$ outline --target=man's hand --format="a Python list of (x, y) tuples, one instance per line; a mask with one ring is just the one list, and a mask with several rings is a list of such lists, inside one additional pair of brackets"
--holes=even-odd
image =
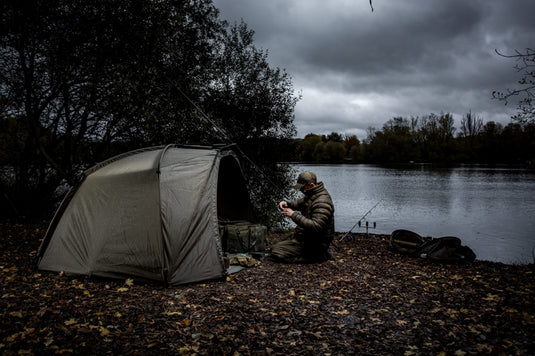
[(289, 208), (288, 209), (288, 205), (286, 201), (282, 201), (279, 203), (279, 207), (282, 211), (285, 216), (290, 217), (291, 217), (294, 212), (295, 211)]
[(295, 211), (289, 208), (284, 208), (283, 210), (283, 214), (288, 217), (291, 217), (293, 214), (294, 212)]

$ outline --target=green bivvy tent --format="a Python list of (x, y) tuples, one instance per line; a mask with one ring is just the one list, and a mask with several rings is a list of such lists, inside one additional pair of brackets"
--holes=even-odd
[(87, 170), (81, 183), (67, 194), (51, 223), (38, 252), (38, 269), (76, 275), (153, 280), (175, 285), (220, 278), (226, 275), (226, 271), (219, 233), (219, 219), (255, 221), (254, 214), (242, 172), (237, 158), (229, 146), (220, 148), (170, 145), (137, 150), (114, 157)]

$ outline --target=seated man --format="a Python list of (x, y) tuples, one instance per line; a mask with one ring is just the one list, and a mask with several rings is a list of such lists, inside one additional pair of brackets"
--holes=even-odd
[(285, 216), (290, 217), (297, 225), (292, 238), (280, 242), (273, 245), (271, 255), (275, 260), (288, 263), (304, 263), (321, 262), (330, 259), (329, 246), (333, 239), (334, 235), (334, 206), (331, 197), (328, 192), (324, 187), (323, 182), (317, 182), (317, 177), (313, 172), (305, 171), (299, 175), (295, 188), (301, 191), (305, 196), (295, 201), (280, 201), (279, 206)]

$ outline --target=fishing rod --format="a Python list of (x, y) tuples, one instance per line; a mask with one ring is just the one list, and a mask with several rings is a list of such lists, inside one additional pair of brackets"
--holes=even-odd
[(371, 211), (375, 209), (375, 207), (385, 199), (381, 199), (358, 220), (353, 226), (345, 235), (340, 238), (339, 242), (343, 241), (343, 239), (347, 237), (352, 231), (367, 215), (371, 213)]

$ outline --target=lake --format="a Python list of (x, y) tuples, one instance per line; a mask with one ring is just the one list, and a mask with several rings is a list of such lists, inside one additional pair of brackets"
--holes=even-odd
[(362, 222), (362, 227), (355, 226), (352, 232), (366, 232), (365, 221), (369, 221), (369, 233), (388, 234), (397, 229), (408, 229), (425, 237), (457, 236), (476, 253), (477, 259), (514, 264), (534, 263), (535, 257), (535, 172), (531, 170), (506, 168), (489, 168), (477, 166), (465, 166), (454, 168), (434, 168), (429, 165), (412, 165), (399, 168), (389, 168), (372, 165), (316, 165), (301, 164), (292, 166), (298, 171), (310, 170), (316, 173), (319, 181), (323, 181), (334, 201), (336, 231), (347, 232), (371, 209)]

